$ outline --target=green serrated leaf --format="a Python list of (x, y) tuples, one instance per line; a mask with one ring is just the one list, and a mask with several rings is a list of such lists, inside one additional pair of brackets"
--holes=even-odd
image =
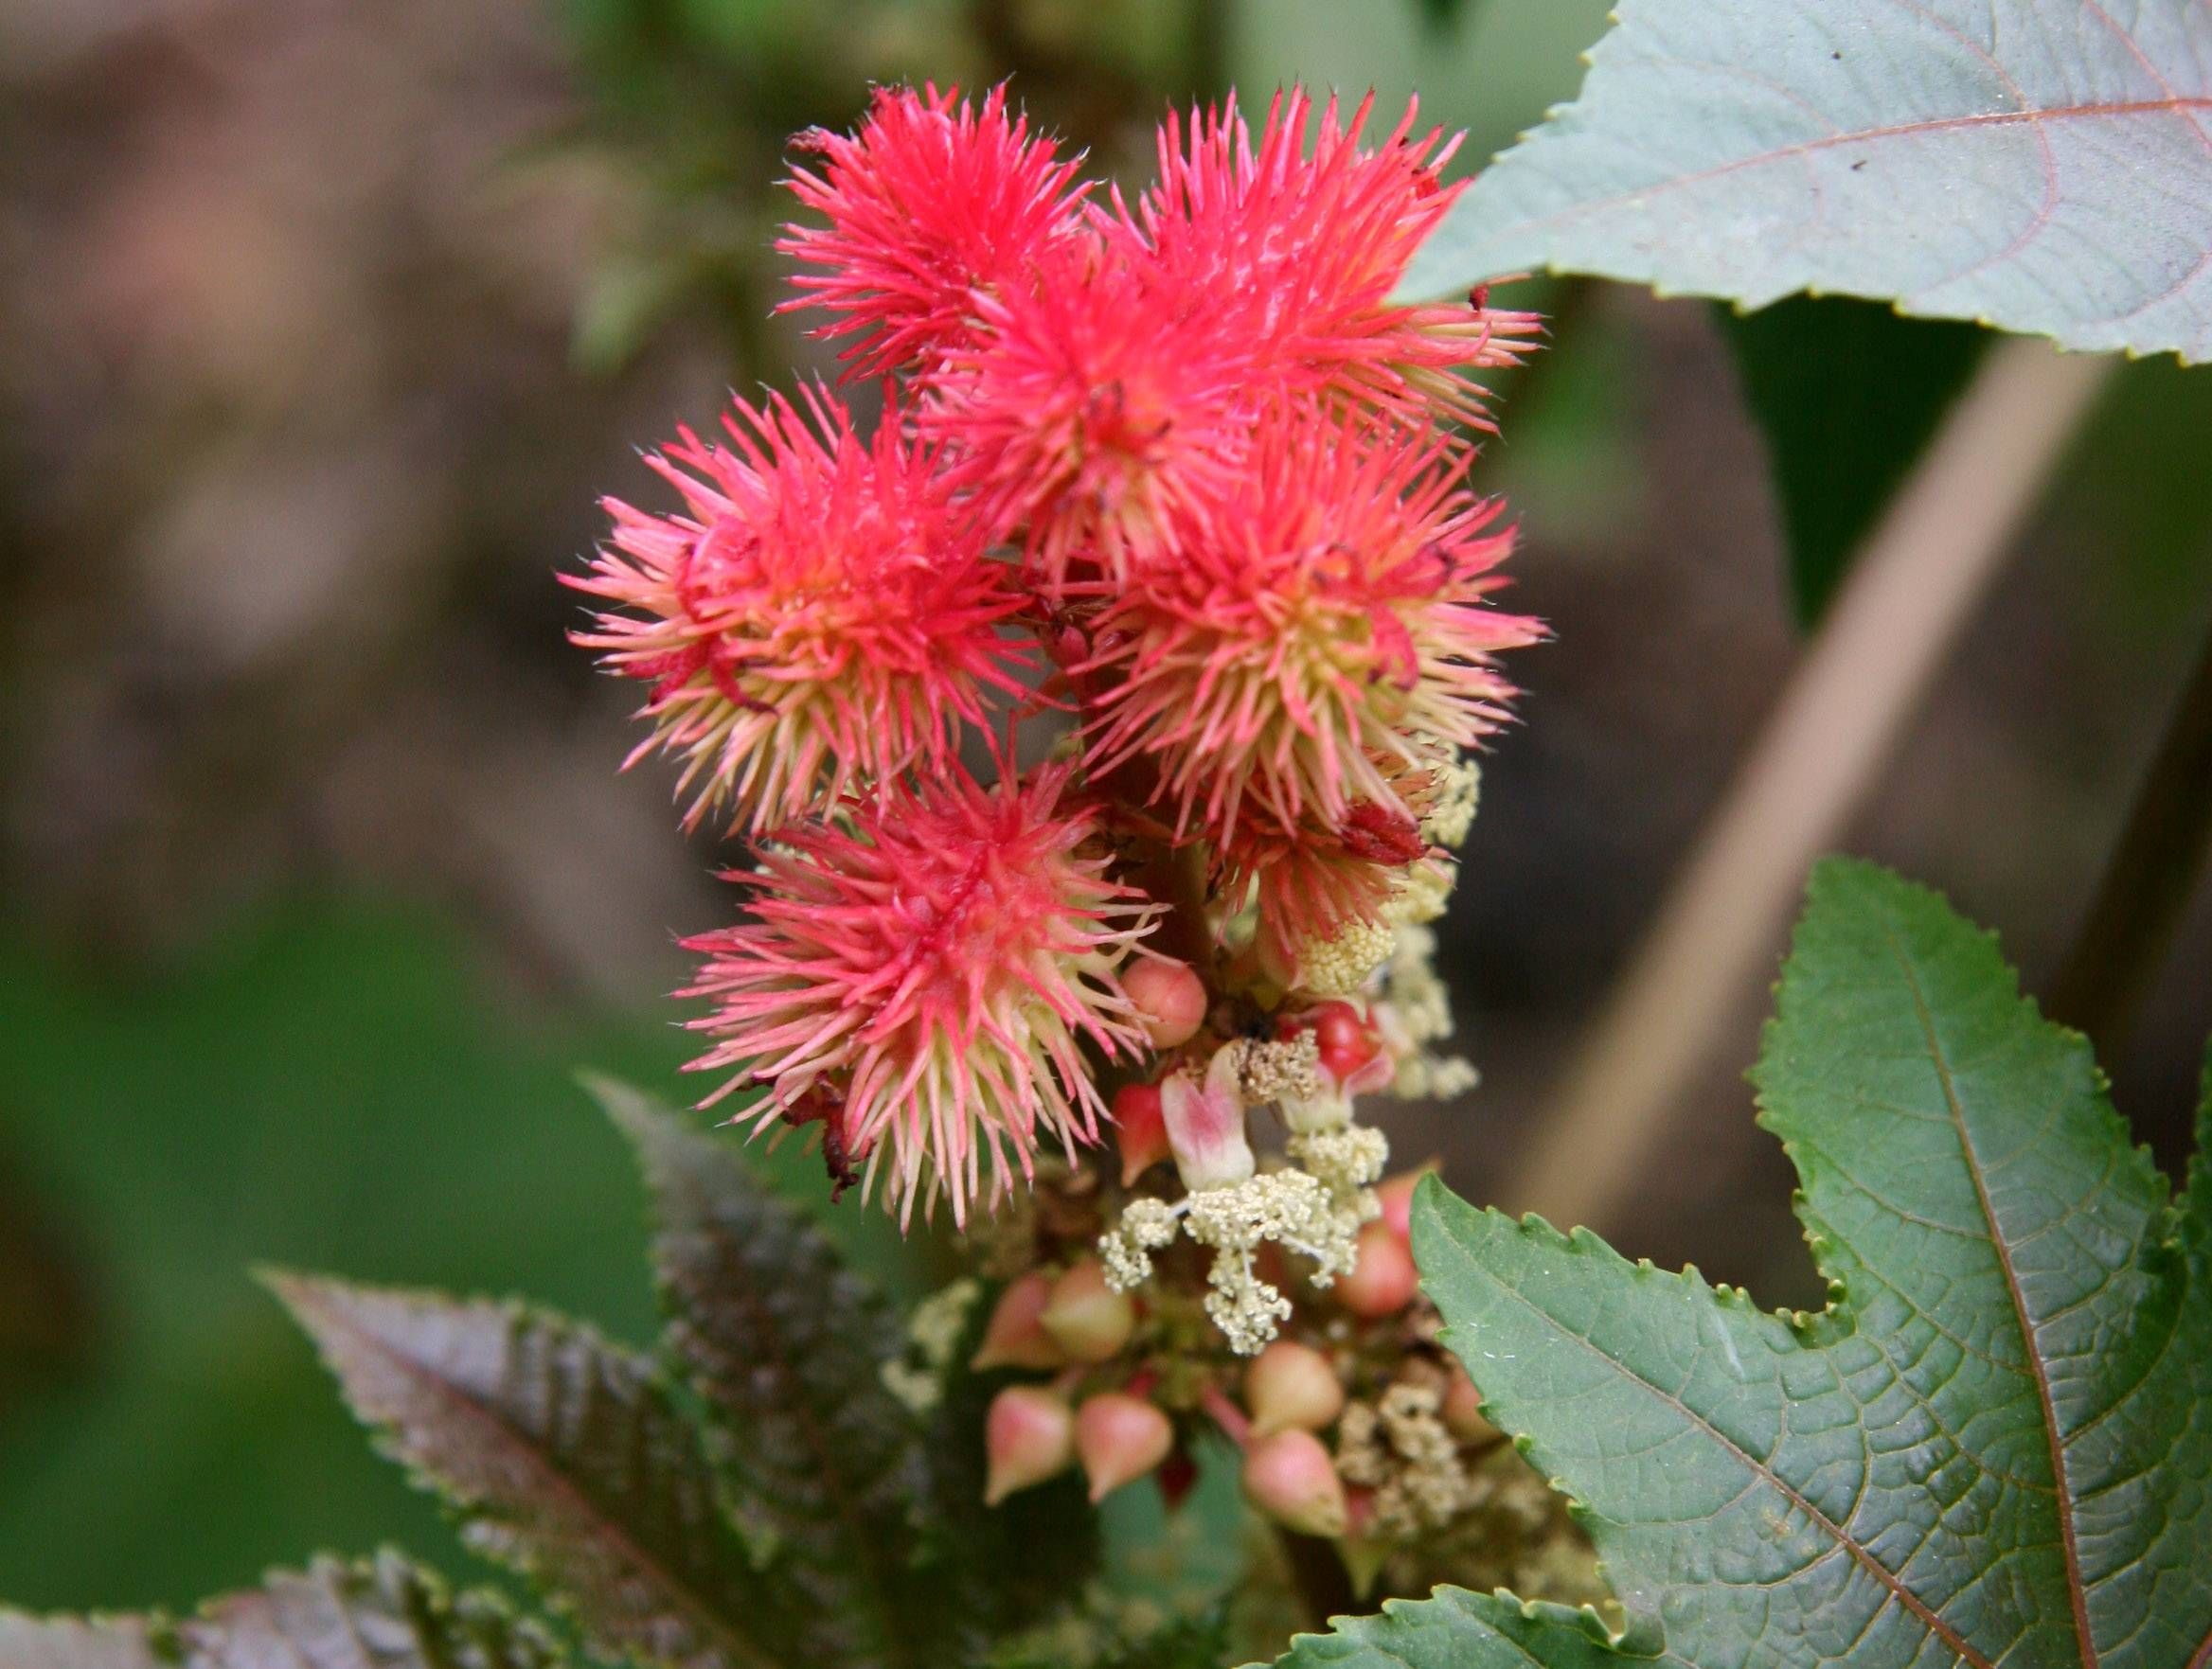
[(172, 1624), (159, 1618), (42, 1619), (0, 1612), (0, 1667), (19, 1669), (549, 1669), (562, 1660), (549, 1634), (537, 1624), (517, 1618), (498, 1596), (471, 1593), (454, 1599), (437, 1580), (394, 1553), (358, 1563), (320, 1557), (305, 1571), (273, 1571), (259, 1589), (217, 1600), (192, 1620)]
[(1620, 278), (1758, 307), (1797, 290), (1894, 300), (1907, 314), (1965, 319), (2052, 337), (2067, 347), (2212, 358), (2212, 16), (2201, 0), (1621, 0), (1615, 27), (1593, 48), (1583, 92), (1479, 177), (1412, 263), (1405, 293), (1432, 295), (1536, 267)]
[(914, 1661), (923, 1630), (907, 1584), (921, 1530), (927, 1532), (931, 1499), (918, 1419), (884, 1388), (881, 1369), (903, 1348), (901, 1322), (874, 1287), (845, 1268), (828, 1239), (794, 1206), (774, 1197), (745, 1167), (733, 1143), (692, 1128), (647, 1096), (610, 1081), (589, 1085), (635, 1147), (656, 1205), (654, 1261), (669, 1316), (669, 1347), (710, 1409), (725, 1441), (723, 1458), (742, 1512), (774, 1531), (779, 1576), (801, 1597), (806, 1616), (803, 1661), (852, 1666)]
[[(2212, 1651), (2212, 1191), (2202, 1158), (2180, 1205), (2114, 1115), (2083, 1040), (2041, 1020), (1987, 937), (1928, 893), (1867, 865), (1829, 862), (1816, 873), (1757, 1074), (1764, 1123), (1782, 1138), (1804, 1181), (1800, 1216), (1836, 1298), (1821, 1317), (1762, 1314), (1740, 1293), (1624, 1261), (1595, 1236), (1475, 1209), (1425, 1182), (1413, 1211), (1416, 1257), (1490, 1414), (1576, 1501), (1632, 1623), (1618, 1654), (1686, 1665), (1959, 1664), (2203, 1669)], [(1285, 1663), (1402, 1662), (1585, 1666), (1598, 1660), (1585, 1641), (1492, 1641), (1495, 1614), (1458, 1618), (1449, 1595), (1295, 1647)]]
[(712, 1475), (696, 1430), (671, 1404), (649, 1365), (574, 1323), (515, 1305), (276, 1273), (267, 1281), (313, 1340), (359, 1418), (379, 1430), (389, 1453), (455, 1505), (471, 1547), (530, 1575), (575, 1616), (598, 1652), (687, 1669), (762, 1669), (778, 1662), (791, 1627), (769, 1582), (756, 1572), (713, 1495)]
[(1792, 297), (1751, 314), (1716, 309), (1753, 410), (1766, 435), (1786, 537), (1791, 588), (1800, 624), (1814, 625), (1845, 577), (1849, 562), (1976, 367), (1990, 335), (1973, 326), (1905, 319), (1886, 306), (1840, 297)]

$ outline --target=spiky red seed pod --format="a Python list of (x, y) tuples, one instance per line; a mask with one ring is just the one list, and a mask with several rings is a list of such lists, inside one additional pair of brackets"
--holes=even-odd
[(1249, 376), (1242, 337), (1215, 307), (1092, 240), (1075, 240), (1053, 251), (1029, 289), (1008, 289), (981, 300), (977, 328), (947, 359), (919, 417), (922, 432), (954, 460), (951, 477), (996, 534), (1023, 536), (1032, 582), (1056, 602), (1087, 602), (1151, 560), (1165, 559), (1164, 529), (1200, 502), (1230, 492), (1251, 427)]
[(1251, 459), (1224, 496), (1173, 524), (1170, 559), (1143, 567), (1105, 605), (1094, 632), (1095, 653), (1075, 674), (1092, 692), (1085, 732), (1086, 760), (1095, 779), (1138, 758), (1149, 762), (1179, 831), (1234, 831), (1248, 799), (1273, 817), (1294, 847), (1316, 818), (1350, 857), (1374, 862), (1347, 834), (1371, 839), (1376, 818), (1410, 823), (1409, 785), (1431, 783), (1437, 752), (1471, 745), (1504, 721), (1512, 688), (1494, 666), (1497, 652), (1539, 640), (1540, 625), (1489, 605), (1513, 535), (1497, 524), (1498, 509), (1464, 490), (1465, 455), (1451, 448), (1365, 427), (1349, 417), (1286, 416), (1261, 422)]
[(1167, 1415), (1151, 1402), (1125, 1393), (1108, 1392), (1086, 1398), (1076, 1413), (1075, 1444), (1089, 1484), (1090, 1499), (1095, 1504), (1109, 1493), (1151, 1472), (1167, 1459), (1174, 1445), (1174, 1431)]
[(1176, 281), (1239, 311), (1255, 349), (1256, 377), (1286, 396), (1346, 402), (1418, 422), (1433, 413), (1487, 427), (1481, 392), (1463, 380), (1467, 371), (1516, 363), (1540, 328), (1535, 314), (1490, 310), (1487, 293), (1454, 304), (1403, 306), (1393, 300), (1411, 257), (1465, 186), (1442, 183), (1439, 171), (1458, 144), (1436, 130), (1417, 133), (1414, 104), (1380, 144), (1365, 144), (1372, 94), (1343, 122), (1333, 97), (1314, 123), (1312, 102), (1301, 87), (1277, 93), (1256, 143), (1232, 98), (1222, 109), (1168, 117), (1159, 133), (1159, 182), (1131, 209), (1122, 209), (1105, 223)]
[(615, 531), (587, 572), (563, 580), (607, 606), (572, 641), (599, 652), (606, 669), (651, 685), (643, 715), (653, 727), (630, 762), (657, 747), (684, 761), (677, 793), (689, 796), (686, 826), (722, 808), (740, 829), (758, 833), (824, 809), (845, 794), (915, 766), (940, 768), (951, 759), (963, 726), (983, 723), (987, 700), (1018, 692), (1032, 652), (1002, 637), (1000, 624), (1025, 604), (929, 453), (905, 439), (895, 412), (863, 443), (842, 404), (816, 393), (802, 410), (777, 396), (758, 409), (739, 401), (725, 423), (728, 444), (704, 442), (690, 433), (651, 463), (684, 497), (683, 514), (652, 514), (609, 500)]
[(849, 136), (817, 129), (796, 136), (794, 149), (821, 157), (819, 169), (795, 166), (786, 184), (803, 204), (823, 216), (826, 225), (789, 225), (776, 246), (805, 268), (792, 282), (803, 293), (778, 310), (823, 309), (837, 316), (819, 334), (854, 339), (842, 350), (852, 377), (926, 371), (971, 332), (980, 300), (998, 291), (1033, 285), (1033, 267), (1053, 246), (1076, 235), (1083, 186), (1049, 140), (1031, 135), (1026, 118), (1009, 113), (1003, 83), (974, 107), (954, 89), (882, 87), (857, 132)]
[(734, 1074), (710, 1102), (750, 1082), (769, 1092), (739, 1120), (768, 1129), (811, 1095), (833, 1096), (845, 1146), (905, 1221), (917, 1202), (946, 1195), (960, 1224), (989, 1165), (994, 1193), (1031, 1172), (1037, 1146), (1048, 1138), (1069, 1151), (1097, 1141), (1104, 1106), (1082, 1049), (1086, 1041), (1111, 1060), (1143, 1054), (1147, 1045), (1119, 974), (1158, 908), (1109, 878), (1090, 811), (1060, 808), (1068, 772), (1056, 767), (985, 790), (962, 773), (883, 790), (849, 807), (844, 822), (794, 827), (757, 852), (758, 868), (728, 877), (750, 893), (746, 921), (685, 942), (706, 958), (697, 982), (680, 995), (708, 1000), (712, 1012), (689, 1023), (716, 1040), (692, 1069)]

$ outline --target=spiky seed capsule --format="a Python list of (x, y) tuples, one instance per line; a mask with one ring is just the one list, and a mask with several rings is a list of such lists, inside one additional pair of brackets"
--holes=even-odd
[(693, 1069), (735, 1074), (710, 1102), (750, 1081), (769, 1093), (739, 1118), (765, 1129), (826, 1097), (831, 1129), (904, 1221), (917, 1202), (949, 1197), (957, 1224), (981, 1188), (986, 1155), (994, 1194), (1031, 1169), (1038, 1145), (1049, 1139), (1069, 1150), (1097, 1141), (1104, 1107), (1080, 1046), (1087, 1040), (1111, 1060), (1143, 1053), (1147, 1044), (1118, 976), (1135, 943), (1151, 929), (1158, 908), (1106, 875), (1108, 858), (1092, 850), (1093, 815), (1059, 807), (1067, 770), (1050, 767), (1026, 782), (1009, 777), (987, 790), (963, 774), (892, 786), (849, 808), (843, 825), (806, 825), (758, 852), (758, 868), (728, 877), (750, 892), (748, 920), (685, 942), (706, 958), (697, 982), (683, 994), (713, 1004), (692, 1026), (716, 1039)]
[(615, 531), (588, 572), (564, 581), (606, 605), (572, 641), (599, 652), (605, 668), (651, 686), (643, 714), (653, 729), (631, 761), (656, 747), (681, 758), (687, 827), (720, 808), (740, 832), (763, 832), (826, 808), (847, 794), (917, 765), (939, 769), (951, 759), (961, 725), (981, 723), (989, 696), (1014, 694), (1033, 652), (1001, 637), (1000, 624), (1023, 604), (1005, 565), (993, 559), (932, 455), (904, 439), (897, 412), (887, 415), (870, 444), (858, 439), (842, 404), (814, 393), (803, 412), (778, 396), (758, 409), (737, 401), (723, 444), (704, 442), (690, 433), (651, 463), (683, 496), (683, 514), (655, 515), (609, 500)]

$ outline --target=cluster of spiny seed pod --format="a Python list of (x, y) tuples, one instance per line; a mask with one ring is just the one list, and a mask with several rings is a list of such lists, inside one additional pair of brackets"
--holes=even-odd
[[(1155, 183), (1133, 199), (1095, 188), (1004, 98), (886, 88), (852, 134), (804, 133), (790, 186), (808, 215), (779, 243), (799, 268), (789, 308), (813, 311), (880, 409), (867, 425), (827, 388), (735, 407), (715, 439), (690, 433), (649, 460), (682, 501), (661, 512), (611, 502), (612, 536), (574, 584), (594, 605), (576, 639), (647, 690), (645, 753), (673, 755), (687, 826), (710, 820), (745, 843), (738, 920), (691, 939), (711, 1103), (750, 1090), (736, 1123), (815, 1140), (837, 1191), (857, 1184), (908, 1221), (918, 1205), (1014, 1248), (981, 1362), (1048, 1375), (1008, 1389), (990, 1416), (994, 1497), (1080, 1462), (1097, 1492), (1158, 1470), (1171, 1488), (1194, 1420), (1248, 1436), (1253, 1498), (1281, 1519), (1358, 1540), (1395, 1536), (1383, 1460), (1357, 1458), (1359, 1409), (1406, 1423), (1394, 1375), (1439, 1376), (1380, 1133), (1354, 1116), (1361, 1097), (1455, 1093), (1473, 1074), (1436, 1050), (1452, 1025), (1429, 955), (1476, 802), (1472, 748), (1503, 720), (1511, 692), (1495, 661), (1542, 629), (1492, 604), (1512, 530), (1466, 483), (1484, 408), (1469, 373), (1513, 363), (1537, 322), (1471, 298), (1409, 307), (1392, 298), (1408, 258), (1454, 200), (1442, 137), (1281, 94), (1256, 137), (1232, 105), (1163, 124)], [(1321, 1422), (1282, 1412), (1292, 1349), (1324, 1351), (1347, 1395), (1318, 1471)]]

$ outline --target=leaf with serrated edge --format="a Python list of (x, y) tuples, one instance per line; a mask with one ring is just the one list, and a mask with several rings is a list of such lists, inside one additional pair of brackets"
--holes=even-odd
[(789, 1629), (766, 1579), (755, 1572), (717, 1501), (697, 1432), (671, 1405), (650, 1366), (574, 1323), (514, 1305), (272, 1272), (266, 1280), (314, 1341), (359, 1417), (379, 1431), (391, 1455), (456, 1505), (471, 1547), (529, 1574), (573, 1612), (599, 1651), (687, 1669), (768, 1669)]
[(1415, 257), (1402, 289), (1407, 295), (1442, 293), (1531, 268), (1590, 274), (1760, 306), (1797, 290), (1893, 300), (1907, 314), (1967, 319), (2053, 338), (2067, 347), (2212, 358), (2212, 6), (2186, 0), (1620, 0), (1615, 27), (1594, 47), (1582, 93), (1482, 173)]
[(396, 1554), (356, 1563), (320, 1557), (305, 1571), (273, 1571), (260, 1589), (218, 1599), (195, 1618), (177, 1623), (127, 1616), (88, 1620), (0, 1614), (0, 1665), (7, 1669), (551, 1669), (562, 1660), (549, 1635), (536, 1624), (517, 1619), (498, 1596), (475, 1592), (453, 1599), (438, 1581)]
[(725, 1458), (743, 1511), (774, 1528), (780, 1578), (807, 1601), (807, 1660), (848, 1666), (915, 1661), (919, 1618), (901, 1592), (916, 1548), (915, 1521), (929, 1509), (919, 1423), (883, 1387), (881, 1368), (903, 1349), (903, 1329), (888, 1304), (843, 1264), (822, 1233), (751, 1174), (729, 1141), (691, 1128), (649, 1097), (612, 1081), (588, 1077), (586, 1083), (636, 1148), (656, 1207), (654, 1262), (670, 1317), (669, 1344), (728, 1437)]
[[(1805, 1182), (1799, 1210), (1834, 1300), (1820, 1317), (1779, 1318), (1697, 1276), (1627, 1264), (1594, 1235), (1475, 1209), (1425, 1181), (1413, 1209), (1416, 1258), (1490, 1415), (1574, 1500), (1631, 1620), (1620, 1653), (1685, 1665), (2082, 1665), (2084, 1669), (2204, 1669), (2212, 1654), (2212, 1190), (2202, 1145), (2212, 1129), (2210, 1095), (2190, 1190), (2177, 1205), (2113, 1111), (2082, 1039), (2039, 1019), (1989, 939), (1928, 893), (1867, 865), (1829, 862), (1816, 872), (1756, 1075), (1765, 1125), (1782, 1138)], [(1296, 1645), (1282, 1662), (1584, 1666), (1597, 1660), (1553, 1639), (1506, 1647), (1450, 1614), (1465, 1598), (1447, 1594)]]

